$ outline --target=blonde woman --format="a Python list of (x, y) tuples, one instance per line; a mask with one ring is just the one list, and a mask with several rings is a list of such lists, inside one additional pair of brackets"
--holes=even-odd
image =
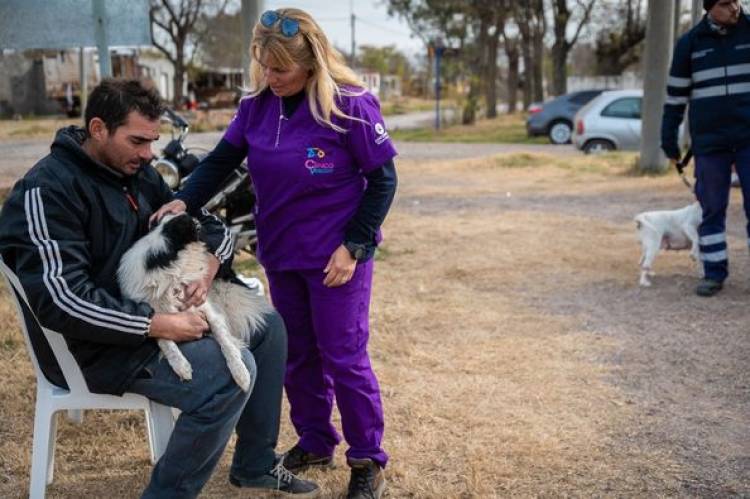
[(175, 201), (161, 209), (157, 216), (167, 211), (198, 211), (228, 172), (247, 157), (248, 167), (257, 195), (256, 218), (258, 237), (258, 259), (266, 270), (273, 302), (288, 329), (288, 359), (284, 381), (299, 442), (284, 455), (284, 467), (293, 472), (332, 465), (334, 450), (341, 438), (331, 422), (334, 398), (341, 415), (344, 437), (349, 446), (346, 455), (351, 470), (348, 497), (380, 497), (386, 485), (382, 471), (389, 459), (382, 447), (384, 423), (379, 387), (367, 354), (369, 308), (375, 247), (380, 241), (380, 228), (394, 196), (397, 181), (393, 162), (396, 152), (385, 129), (377, 99), (367, 91), (309, 14), (292, 8), (264, 12), (253, 33), (250, 94), (243, 99), (220, 144), (201, 165)]

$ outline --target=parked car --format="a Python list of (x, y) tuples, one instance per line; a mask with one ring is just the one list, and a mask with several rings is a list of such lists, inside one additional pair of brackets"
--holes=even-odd
[(592, 153), (615, 150), (639, 150), (641, 140), (641, 108), (643, 96), (643, 90), (625, 90), (605, 91), (581, 108), (575, 117), (575, 127), (572, 137), (574, 146), (588, 154)]
[(576, 91), (555, 98), (544, 103), (536, 103), (531, 105), (528, 110), (529, 114), (526, 125), (528, 137), (534, 136), (547, 135), (552, 144), (565, 144), (570, 142), (576, 112), (605, 90), (595, 90)]

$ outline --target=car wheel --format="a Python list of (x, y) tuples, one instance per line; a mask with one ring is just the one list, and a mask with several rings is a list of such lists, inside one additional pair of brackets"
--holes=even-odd
[(556, 144), (566, 144), (570, 142), (572, 134), (572, 126), (569, 122), (563, 121), (557, 121), (551, 125), (548, 132), (548, 136), (551, 143)]
[(615, 145), (611, 142), (607, 140), (599, 139), (594, 139), (587, 142), (583, 149), (584, 153), (589, 154), (597, 154), (606, 152), (611, 151), (615, 149)]

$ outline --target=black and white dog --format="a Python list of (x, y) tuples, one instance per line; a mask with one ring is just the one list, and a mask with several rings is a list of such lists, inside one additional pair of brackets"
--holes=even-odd
[[(118, 281), (123, 295), (132, 300), (148, 302), (157, 313), (178, 313), (185, 285), (204, 276), (207, 268), (210, 254), (204, 244), (199, 241), (199, 224), (191, 217), (185, 213), (177, 215), (168, 214), (146, 235), (137, 241), (122, 257), (118, 270)], [(219, 344), (233, 378), (243, 390), (248, 391), (252, 381), (249, 373), (241, 359), (240, 348), (248, 343), (254, 331), (263, 324), (265, 314), (271, 310), (266, 299), (245, 286), (217, 278), (213, 282), (205, 303), (196, 309), (205, 315), (212, 334)], [(159, 339), (158, 344), (169, 364), (182, 380), (192, 379), (192, 367), (172, 340)]]

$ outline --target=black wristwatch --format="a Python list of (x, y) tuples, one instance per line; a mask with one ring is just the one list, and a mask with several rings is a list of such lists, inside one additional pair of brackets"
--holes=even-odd
[(353, 258), (358, 261), (362, 261), (367, 255), (367, 244), (356, 243), (348, 241), (344, 241), (343, 245), (349, 252), (352, 257)]

